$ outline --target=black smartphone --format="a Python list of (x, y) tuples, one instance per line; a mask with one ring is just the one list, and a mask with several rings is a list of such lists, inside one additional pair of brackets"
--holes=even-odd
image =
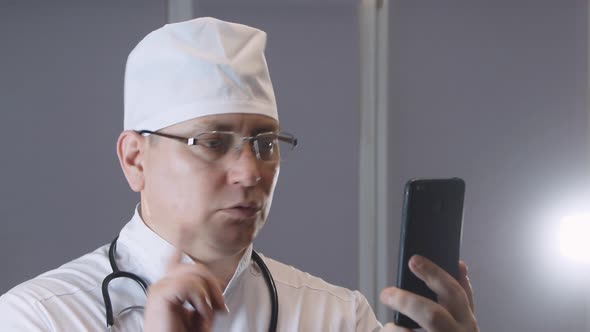
[[(459, 178), (450, 178), (446, 179), (416, 179), (408, 181), (405, 187), (397, 277), (397, 287), (437, 301), (436, 294), (426, 286), (426, 284), (412, 273), (408, 266), (409, 259), (416, 254), (426, 257), (435, 263), (457, 279), (462, 231), (464, 198), (465, 194), (465, 181)], [(411, 329), (420, 327), (416, 322), (399, 312), (395, 312), (394, 320), (395, 324)]]

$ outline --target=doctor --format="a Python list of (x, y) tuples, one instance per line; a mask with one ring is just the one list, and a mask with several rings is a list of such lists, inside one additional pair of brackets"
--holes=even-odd
[[(274, 93), (264, 55), (266, 33), (253, 28), (210, 18), (199, 19), (168, 25), (147, 35), (128, 56), (125, 77), (125, 111), (124, 130), (117, 141), (117, 154), (123, 171), (132, 190), (140, 193), (140, 201), (131, 219), (112, 243), (15, 287), (0, 298), (0, 319), (2, 331), (193, 331), (266, 331), (275, 324), (277, 331), (408, 331), (390, 324), (381, 328), (363, 294), (332, 285), (289, 266), (255, 253), (251, 243), (266, 221), (279, 173), (280, 160), (297, 146), (297, 138), (280, 128)], [(410, 263), (412, 270), (438, 294), (440, 305), (395, 288), (384, 289), (381, 295), (382, 302), (393, 309), (402, 311), (431, 332), (478, 332), (474, 315), (472, 296), (465, 265), (460, 263), (461, 276), (458, 282), (424, 258), (414, 257)]]

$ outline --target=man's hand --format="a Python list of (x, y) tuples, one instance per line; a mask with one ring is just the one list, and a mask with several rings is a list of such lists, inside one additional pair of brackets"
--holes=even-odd
[(144, 318), (144, 332), (173, 332), (196, 331), (201, 332), (210, 331), (213, 318), (215, 311), (226, 311), (221, 288), (212, 273), (202, 264), (185, 264), (181, 263), (182, 252), (177, 249), (170, 262), (165, 276), (149, 288)]
[[(410, 258), (409, 265), (412, 272), (438, 295), (438, 303), (412, 293), (393, 287), (387, 288), (382, 291), (380, 297), (381, 302), (389, 307), (406, 315), (419, 324), (425, 331), (432, 332), (478, 332), (479, 330), (474, 314), (474, 307), (472, 289), (467, 274), (467, 267), (463, 261), (459, 262), (459, 279), (456, 280), (442, 269), (427, 259), (417, 255)], [(391, 322), (383, 327), (382, 332), (411, 332), (411, 330), (397, 326)]]

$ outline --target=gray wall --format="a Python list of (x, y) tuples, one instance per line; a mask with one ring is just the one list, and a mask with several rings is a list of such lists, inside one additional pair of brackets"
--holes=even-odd
[[(588, 208), (588, 116), (586, 108), (587, 76), (587, 4), (581, 0), (555, 1), (551, 0), (439, 1), (402, 0), (391, 2), (390, 45), (391, 49), (390, 82), (392, 187), (394, 200), (393, 215), (399, 215), (403, 183), (410, 177), (461, 176), (466, 180), (467, 187), (462, 254), (469, 264), (476, 297), (477, 315), (483, 331), (590, 331), (590, 326), (585, 325), (590, 301), (590, 271), (559, 256), (557, 245), (557, 231), (561, 217)], [(397, 241), (391, 249), (397, 251)]]
[(96, 1), (88, 0), (55, 1), (27, 0), (10, 1), (2, 0), (0, 4), (0, 146), (1, 155), (0, 190), (0, 218), (2, 225), (0, 236), (0, 261), (2, 265), (0, 294), (18, 283), (88, 252), (109, 241), (131, 216), (137, 199), (128, 188), (116, 159), (115, 142), (123, 126), (123, 72), (127, 54), (146, 32), (165, 23), (165, 6), (161, 0)]

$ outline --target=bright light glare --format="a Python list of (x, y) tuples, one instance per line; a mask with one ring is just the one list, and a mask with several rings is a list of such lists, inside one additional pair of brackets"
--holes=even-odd
[(574, 216), (563, 218), (561, 223), (560, 232), (560, 248), (561, 254), (568, 258), (579, 261), (590, 262), (590, 215), (582, 215), (580, 216)]

